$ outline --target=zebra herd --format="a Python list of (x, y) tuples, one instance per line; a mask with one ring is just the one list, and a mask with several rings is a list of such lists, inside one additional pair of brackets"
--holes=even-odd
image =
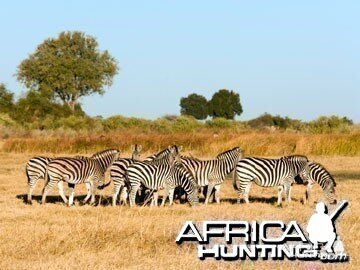
[[(278, 159), (272, 159), (252, 157), (243, 157), (243, 151), (238, 147), (228, 150), (217, 155), (214, 159), (206, 160), (180, 155), (181, 147), (173, 145), (140, 161), (142, 147), (136, 144), (132, 149), (132, 158), (119, 158), (120, 150), (110, 149), (99, 152), (90, 157), (79, 156), (51, 158), (38, 156), (30, 159), (26, 166), (26, 173), (28, 181), (28, 191), (27, 202), (31, 204), (33, 191), (38, 180), (42, 178), (46, 181), (42, 194), (42, 204), (46, 204), (46, 198), (49, 190), (57, 184), (60, 195), (64, 202), (71, 206), (74, 200), (74, 191), (75, 185), (85, 183), (88, 192), (82, 203), (86, 203), (90, 199), (91, 204), (95, 204), (95, 197), (97, 190), (105, 189), (112, 181), (114, 187), (112, 198), (112, 206), (116, 205), (120, 193), (120, 202), (126, 204), (129, 199), (130, 207), (136, 206), (139, 193), (149, 192), (147, 197), (151, 200), (151, 205), (158, 206), (158, 191), (164, 189), (161, 206), (164, 206), (168, 197), (171, 206), (174, 200), (174, 192), (177, 187), (186, 194), (187, 200), (191, 206), (196, 206), (199, 202), (199, 190), (205, 190), (205, 205), (215, 199), (216, 203), (220, 203), (220, 187), (227, 175), (233, 172), (233, 185), (238, 194), (237, 200), (239, 204), (242, 198), (249, 204), (249, 192), (252, 183), (264, 187), (276, 187), (278, 191), (277, 205), (281, 205), (284, 194), (287, 202), (291, 202), (291, 189), (295, 181), (307, 185), (304, 202), (310, 200), (311, 187), (315, 182), (319, 184), (323, 190), (327, 199), (331, 203), (336, 203), (335, 192), (336, 181), (321, 164), (309, 161), (307, 157), (299, 155), (285, 156)], [(70, 191), (69, 199), (64, 195), (63, 186), (64, 181), (68, 184)], [(106, 183), (105, 174), (109, 170), (111, 179)]]

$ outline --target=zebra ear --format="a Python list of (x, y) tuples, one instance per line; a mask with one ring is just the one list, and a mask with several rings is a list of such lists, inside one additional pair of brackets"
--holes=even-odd
[(137, 145), (137, 150), (139, 153), (142, 149), (142, 146), (141, 145)]
[(136, 145), (134, 146), (135, 145), (131, 145), (131, 151), (134, 151), (136, 147)]
[(180, 152), (183, 148), (182, 144), (181, 146), (178, 147), (178, 151)]

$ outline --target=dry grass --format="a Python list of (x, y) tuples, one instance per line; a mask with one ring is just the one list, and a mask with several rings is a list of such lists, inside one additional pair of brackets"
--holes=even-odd
[(142, 144), (145, 151), (154, 152), (160, 150), (175, 142), (179, 145), (183, 145), (186, 150), (200, 156), (207, 155), (215, 155), (220, 152), (233, 147), (238, 146), (242, 147), (247, 155), (256, 155), (260, 156), (300, 154), (309, 155), (321, 155), (360, 156), (360, 133), (336, 134), (308, 134), (276, 131), (272, 132), (257, 131), (251, 130), (240, 130), (216, 132), (205, 128), (202, 132), (186, 132), (164, 133), (153, 132), (149, 133), (137, 132), (131, 130), (120, 132), (114, 132), (104, 133), (63, 135), (53, 134), (53, 136), (35, 135), (19, 138), (10, 138), (3, 141), (1, 149), (7, 152), (28, 153), (37, 153), (41, 152), (58, 153), (71, 153), (76, 154), (93, 152), (107, 148), (129, 149), (132, 144)]
[[(321, 162), (333, 172), (338, 182), (337, 191), (338, 197), (349, 200), (351, 205), (340, 219), (337, 229), (351, 258), (351, 262), (340, 266), (336, 265), (306, 262), (258, 261), (231, 262), (217, 261), (209, 259), (203, 262), (199, 261), (196, 256), (196, 250), (193, 245), (185, 244), (177, 247), (175, 239), (185, 220), (197, 221), (221, 219), (242, 220), (254, 220), (279, 219), (285, 222), (292, 220), (305, 224), (313, 212), (313, 204), (306, 206), (299, 203), (305, 189), (301, 186), (295, 186), (293, 196), (294, 202), (283, 208), (278, 208), (274, 205), (276, 193), (274, 189), (264, 189), (254, 186), (250, 193), (252, 200), (250, 205), (237, 205), (232, 203), (236, 195), (229, 180), (225, 182), (222, 189), (222, 204), (203, 206), (193, 209), (186, 205), (178, 205), (162, 208), (137, 208), (102, 206), (98, 207), (86, 206), (76, 206), (69, 208), (63, 205), (57, 197), (57, 190), (53, 190), (54, 199), (44, 207), (36, 202), (31, 206), (24, 204), (22, 198), (27, 191), (24, 166), (30, 154), (0, 153), (0, 217), (1, 221), (0, 232), (0, 269), (140, 269), (240, 269), (267, 269), (271, 268), (292, 269), (350, 268), (358, 269), (360, 265), (358, 253), (360, 234), (359, 230), (360, 216), (359, 204), (360, 184), (360, 157), (311, 157)], [(314, 190), (314, 199), (322, 198), (322, 192), (317, 186)], [(77, 188), (77, 194), (85, 194), (84, 186)], [(39, 183), (35, 194), (39, 194), (43, 183)], [(105, 191), (108, 196), (111, 192), (111, 188)]]

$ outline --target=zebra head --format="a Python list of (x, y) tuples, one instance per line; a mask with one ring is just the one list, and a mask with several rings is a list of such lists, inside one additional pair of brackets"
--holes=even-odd
[(132, 159), (135, 160), (139, 160), (140, 158), (142, 147), (141, 145), (135, 144), (135, 146), (133, 145), (131, 146), (132, 154)]
[(238, 161), (242, 158), (243, 152), (241, 148), (237, 147), (234, 148), (229, 150), (228, 150), (217, 155), (216, 158), (218, 160), (228, 160), (232, 163), (234, 164), (234, 168), (235, 168)]
[(337, 203), (335, 191), (336, 183), (334, 179), (330, 173), (325, 169), (325, 167), (320, 164), (315, 162), (311, 162), (309, 165), (310, 171), (310, 179), (315, 182), (316, 182), (320, 185), (324, 192), (326, 198), (331, 204), (335, 204)]
[(168, 164), (170, 165), (181, 164), (181, 159), (180, 152), (182, 148), (181, 146), (179, 147), (175, 145), (173, 145), (168, 147), (169, 152), (168, 157)]
[(118, 157), (120, 153), (120, 151), (115, 149), (109, 149), (97, 153), (90, 157), (93, 159), (99, 162), (100, 165), (104, 173), (112, 164)]
[(307, 157), (305, 156), (299, 155), (295, 155), (293, 156), (286, 156), (281, 158), (284, 160), (285, 160), (291, 164), (293, 170), (294, 176), (299, 175), (303, 182), (308, 182), (310, 173), (309, 165), (309, 161)]

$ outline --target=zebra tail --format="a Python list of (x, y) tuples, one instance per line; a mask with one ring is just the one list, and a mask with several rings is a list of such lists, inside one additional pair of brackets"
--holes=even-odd
[(101, 190), (105, 188), (110, 185), (111, 181), (111, 177), (110, 180), (106, 183), (102, 185), (97, 187), (100, 191)]
[(236, 167), (235, 165), (233, 180), (233, 186), (235, 190), (240, 190), (240, 188), (238, 184), (239, 180), (238, 182), (237, 175)]

